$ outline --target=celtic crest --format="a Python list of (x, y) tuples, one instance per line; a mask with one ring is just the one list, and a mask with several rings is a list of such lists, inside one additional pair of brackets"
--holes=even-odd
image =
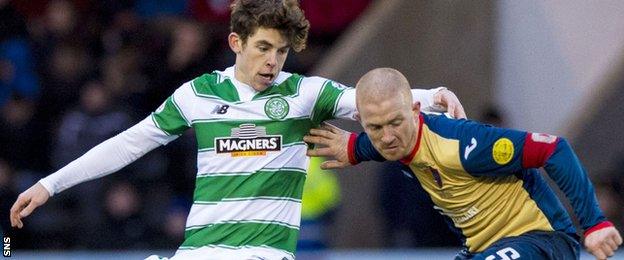
[(275, 120), (279, 120), (284, 119), (287, 115), (289, 111), (289, 106), (287, 102), (283, 98), (279, 97), (273, 97), (267, 101), (264, 108), (265, 110), (266, 115), (270, 118)]

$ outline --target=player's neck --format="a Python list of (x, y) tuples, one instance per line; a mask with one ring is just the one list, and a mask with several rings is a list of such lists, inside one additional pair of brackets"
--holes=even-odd
[(240, 83), (242, 83), (241, 85), (251, 88), (255, 90), (256, 89), (252, 87), (251, 82), (251, 77), (245, 73), (243, 73), (239, 67), (235, 65), (234, 68), (234, 79)]
[(411, 137), (410, 141), (408, 143), (408, 147), (410, 147), (409, 152), (399, 161), (405, 164), (409, 164), (412, 160), (419, 149), (422, 132), (422, 121), (423, 119), (421, 115), (420, 115), (415, 118), (415, 124), (414, 128), (415, 130)]

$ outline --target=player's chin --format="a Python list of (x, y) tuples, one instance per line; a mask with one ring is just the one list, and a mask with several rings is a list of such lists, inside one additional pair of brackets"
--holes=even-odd
[(394, 148), (390, 149), (384, 149), (380, 152), (381, 154), (386, 160), (393, 161), (399, 160), (403, 158), (400, 153), (398, 148)]
[(266, 82), (262, 81), (260, 82), (256, 82), (253, 87), (255, 90), (260, 92), (265, 90), (271, 86), (273, 84), (270, 82)]

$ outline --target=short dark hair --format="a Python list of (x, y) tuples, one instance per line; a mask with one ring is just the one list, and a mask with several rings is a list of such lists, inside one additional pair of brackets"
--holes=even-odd
[(284, 37), (288, 40), (291, 48), (298, 52), (305, 48), (310, 25), (299, 5), (298, 0), (235, 0), (231, 6), (231, 11), (230, 28), (232, 32), (237, 33), (241, 38), (244, 45), (247, 39), (257, 31), (260, 27), (276, 29), (280, 31)]

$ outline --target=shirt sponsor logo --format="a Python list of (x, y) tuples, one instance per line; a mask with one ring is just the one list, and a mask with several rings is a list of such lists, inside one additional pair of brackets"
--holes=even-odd
[(229, 153), (232, 157), (249, 156), (265, 156), (267, 152), (281, 151), (282, 143), (282, 135), (267, 135), (265, 127), (256, 126), (255, 124), (242, 124), (237, 128), (233, 128), (231, 131), (231, 137), (215, 138), (215, 150), (217, 154)]
[(471, 206), (470, 208), (452, 212), (445, 211), (443, 208), (436, 206), (433, 207), (438, 210), (443, 215), (445, 215), (452, 219), (454, 223), (459, 224), (465, 223), (466, 222), (476, 216), (481, 210), (474, 206)]
[(514, 146), (511, 140), (507, 138), (500, 138), (494, 143), (492, 151), (492, 155), (495, 162), (500, 165), (504, 165), (511, 161), (513, 157), (514, 153)]

